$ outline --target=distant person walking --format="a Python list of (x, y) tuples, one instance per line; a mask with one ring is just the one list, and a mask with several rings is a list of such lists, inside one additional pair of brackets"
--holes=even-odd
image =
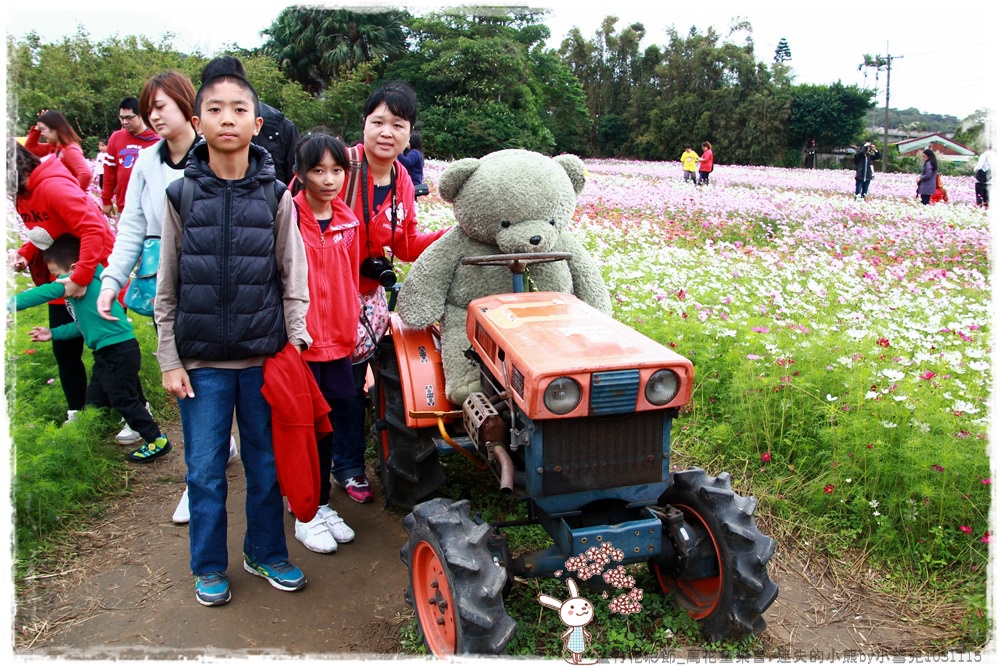
[(874, 162), (881, 158), (881, 154), (878, 150), (877, 146), (872, 142), (865, 142), (856, 152), (854, 156), (854, 162), (856, 166), (855, 184), (855, 199), (866, 199), (871, 181), (874, 176)]
[(976, 180), (975, 185), (975, 191), (976, 205), (988, 209), (989, 203), (992, 176), (991, 171), (991, 165), (993, 154), (992, 150), (988, 149), (980, 155), (975, 168), (974, 175)]
[(687, 143), (680, 159), (682, 166), (684, 181), (690, 180), (692, 184), (697, 185), (697, 176), (698, 154), (693, 149), (691, 145)]
[(709, 176), (714, 168), (714, 154), (712, 150), (711, 142), (705, 141), (701, 144), (703, 151), (701, 157), (698, 158), (699, 168), (699, 185), (707, 185), (709, 182)]
[(922, 152), (924, 163), (922, 171), (917, 180), (917, 194), (920, 198), (923, 205), (928, 205), (937, 188), (937, 162), (935, 154), (930, 148), (926, 148)]
[(87, 191), (93, 178), (93, 174), (81, 148), (81, 139), (63, 114), (57, 111), (43, 110), (38, 113), (36, 125), (29, 129), (24, 146), (35, 155), (41, 158), (54, 154), (60, 159), (78, 181), (82, 190)]

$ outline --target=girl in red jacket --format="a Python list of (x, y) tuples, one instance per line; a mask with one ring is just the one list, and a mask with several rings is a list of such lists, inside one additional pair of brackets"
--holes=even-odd
[[(41, 253), (59, 236), (69, 233), (81, 240), (80, 256), (65, 288), (66, 297), (82, 297), (93, 279), (97, 264), (105, 265), (114, 243), (114, 237), (96, 202), (79, 188), (78, 182), (59, 159), (42, 160), (17, 143), (16, 148), (16, 186), (11, 193), (29, 239), (12, 258), (13, 268), (18, 271), (29, 269), (34, 283), (40, 285), (54, 281), (56, 277), (49, 272)], [(84, 342), (82, 337), (53, 342), (52, 348), (58, 368), (60, 382), (67, 400), (69, 420), (86, 404), (87, 377), (82, 358)], [(49, 329), (74, 321), (62, 298), (49, 304)]]
[[(309, 305), (306, 317), (306, 327), (314, 342), (301, 356), (308, 364), (325, 399), (329, 403), (354, 396), (351, 356), (357, 341), (357, 326), (359, 310), (359, 223), (354, 213), (338, 195), (343, 187), (350, 166), (343, 142), (320, 129), (314, 129), (305, 136), (297, 147), (294, 169), (296, 193), (294, 199), (308, 264)], [(339, 543), (351, 542), (355, 534), (337, 512), (329, 508), (333, 441), (332, 433), (317, 440), (320, 476), (320, 504), (315, 517), (309, 522), (295, 521), (295, 536), (310, 550), (321, 553), (335, 552)]]
[[(64, 115), (58, 111), (44, 110), (38, 114), (36, 124), (29, 130), (24, 146), (35, 155), (39, 157), (55, 154), (76, 178), (82, 190), (86, 192), (91, 183), (93, 176), (91, 168), (82, 151), (80, 138)], [(40, 138), (46, 141), (40, 142)]]

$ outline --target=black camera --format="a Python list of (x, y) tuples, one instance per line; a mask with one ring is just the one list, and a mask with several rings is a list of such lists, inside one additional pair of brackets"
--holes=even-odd
[(393, 264), (391, 260), (384, 256), (368, 257), (364, 259), (360, 267), (359, 272), (362, 277), (379, 282), (383, 287), (388, 288), (393, 286), (397, 283), (397, 278), (393, 268)]

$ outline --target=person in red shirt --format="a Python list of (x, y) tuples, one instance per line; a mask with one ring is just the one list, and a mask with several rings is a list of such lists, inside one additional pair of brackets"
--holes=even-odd
[(706, 141), (702, 143), (703, 154), (698, 158), (699, 168), (699, 185), (705, 185), (709, 183), (709, 175), (712, 171), (714, 166), (714, 156), (710, 142)]
[[(296, 194), (294, 198), (308, 265), (309, 305), (306, 317), (306, 328), (313, 340), (312, 345), (302, 354), (327, 402), (351, 398), (354, 394), (351, 357), (357, 341), (357, 323), (360, 305), (358, 293), (359, 277), (358, 220), (355, 214), (338, 195), (343, 188), (350, 166), (343, 141), (315, 128), (300, 142), (295, 154), (294, 175)], [(314, 518), (309, 522), (295, 521), (295, 535), (309, 550), (325, 553), (336, 551), (338, 543), (350, 542), (356, 534), (330, 506), (333, 436), (329, 434), (318, 439), (319, 471), (319, 508)]]
[[(357, 188), (353, 195), (353, 210), (360, 223), (359, 231), (360, 269), (359, 286), (364, 318), (356, 318), (359, 340), (353, 356), (354, 396), (336, 401), (331, 405), (334, 431), (333, 470), (334, 481), (359, 503), (372, 502), (373, 493), (365, 473), (364, 451), (366, 446), (364, 423), (366, 406), (365, 379), (374, 346), (385, 332), (388, 323), (385, 287), (395, 283), (389, 264), (395, 258), (411, 263), (434, 241), (448, 230), (422, 233), (417, 227), (414, 187), (406, 169), (397, 159), (408, 144), (416, 118), (418, 105), (415, 93), (408, 84), (392, 80), (371, 92), (364, 106), (363, 142), (356, 147), (361, 165)], [(345, 187), (338, 196), (348, 201)]]
[[(12, 268), (17, 271), (30, 270), (33, 282), (39, 286), (56, 280), (45, 264), (42, 251), (63, 234), (71, 234), (81, 240), (79, 259), (65, 284), (65, 297), (80, 298), (85, 294), (98, 265), (105, 265), (114, 243), (114, 235), (93, 199), (80, 188), (77, 180), (59, 160), (48, 159), (43, 161), (12, 139), (16, 147), (8, 149), (15, 154), (16, 186), (11, 194), (25, 229), (25, 236), (29, 239), (12, 257)], [(83, 338), (52, 342), (60, 380), (68, 404), (68, 419), (72, 419), (85, 404), (87, 385), (86, 371), (82, 360)], [(49, 303), (49, 329), (74, 321), (62, 298)]]
[(24, 144), (29, 151), (41, 158), (54, 153), (76, 178), (82, 190), (86, 192), (94, 176), (82, 150), (80, 138), (65, 116), (57, 111), (43, 110), (38, 114), (36, 124), (30, 128)]
[(125, 199), (132, 168), (141, 150), (157, 143), (161, 139), (153, 130), (148, 129), (139, 112), (139, 104), (137, 98), (131, 97), (122, 100), (119, 106), (119, 119), (123, 129), (114, 132), (109, 139), (107, 149), (110, 159), (105, 167), (102, 190), (102, 208), (105, 215), (109, 216), (124, 209)]

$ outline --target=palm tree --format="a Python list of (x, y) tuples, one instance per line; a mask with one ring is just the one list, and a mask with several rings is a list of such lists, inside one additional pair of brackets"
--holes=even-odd
[(301, 84), (310, 93), (317, 94), (326, 88), (331, 81), (353, 70), (363, 63), (373, 61), (386, 63), (407, 53), (403, 26), (409, 15), (406, 11), (358, 12), (292, 6), (283, 10), (267, 29), (262, 31), (268, 38), (263, 47), (264, 51), (276, 59), (287, 76)]

